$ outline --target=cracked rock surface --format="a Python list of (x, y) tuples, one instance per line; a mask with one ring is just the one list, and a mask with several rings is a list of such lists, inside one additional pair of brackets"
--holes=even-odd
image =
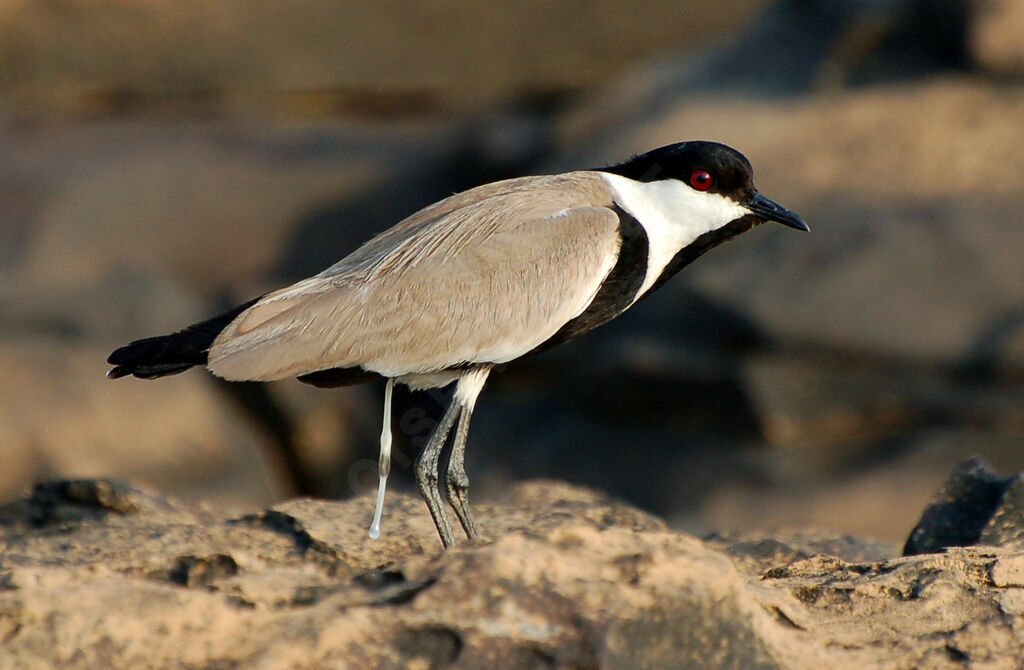
[(1015, 668), (1024, 654), (1024, 551), (1019, 545), (962, 547), (897, 559), (897, 547), (822, 533), (700, 538), (668, 529), (660, 519), (582, 488), (542, 481), (519, 485), (494, 504), (477, 506), (478, 517), (492, 539), (443, 552), (420, 500), (402, 493), (390, 496), (382, 541), (365, 537), (373, 502), (368, 496), (341, 503), (296, 498), (258, 514), (232, 518), (211, 508), (168, 500), (106, 480), (43, 484), (31, 495), (0, 510), (0, 668), (520, 668)]

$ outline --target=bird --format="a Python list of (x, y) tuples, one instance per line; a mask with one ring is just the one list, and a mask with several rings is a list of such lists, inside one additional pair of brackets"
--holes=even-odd
[[(697, 140), (671, 143), (605, 167), (514, 178), (478, 186), (428, 205), (374, 237), (324, 271), (171, 334), (137, 340), (115, 350), (107, 360), (111, 380), (129, 375), (150, 380), (200, 366), (229, 381), (267, 381), (291, 378), (325, 389), (386, 378), (378, 473), (377, 501), (369, 536), (379, 537), (391, 445), (391, 398), (395, 382), (416, 390), (455, 386), (451, 401), (413, 466), (417, 485), (445, 549), (457, 543), (446, 501), (471, 542), (482, 536), (469, 504), (469, 482), (464, 460), (470, 417), (490, 372), (498, 366), (564, 343), (620, 315), (710, 249), (769, 220), (802, 231), (810, 230), (803, 218), (757, 191), (750, 161), (737, 150), (715, 141)], [(440, 457), (454, 428), (446, 469)]]

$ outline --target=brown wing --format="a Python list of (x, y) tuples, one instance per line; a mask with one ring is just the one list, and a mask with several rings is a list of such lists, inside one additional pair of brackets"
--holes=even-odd
[(427, 209), (381, 235), (324, 273), (268, 295), (244, 312), (221, 333), (210, 349), (208, 367), (227, 379), (275, 379), (331, 368), (359, 367), (389, 376), (437, 371), (464, 363), (508, 361), (530, 351), (585, 309), (616, 261), (619, 246), (618, 217), (609, 207), (612, 198), (602, 179), (587, 172), (560, 176), (527, 178), (489, 185), (482, 194), (465, 193)]

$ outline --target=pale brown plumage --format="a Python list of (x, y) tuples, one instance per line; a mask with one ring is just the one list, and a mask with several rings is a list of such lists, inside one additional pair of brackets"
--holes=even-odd
[(389, 377), (429, 373), (468, 363), (499, 363), (521, 356), (551, 337), (560, 327), (586, 308), (617, 259), (619, 222), (608, 183), (592, 172), (576, 172), (553, 176), (527, 177), (489, 184), (445, 199), (411, 216), (370, 241), (342, 261), (315, 276), (264, 296), (222, 331), (209, 350), (209, 370), (228, 379), (271, 380), (332, 368), (360, 367)]

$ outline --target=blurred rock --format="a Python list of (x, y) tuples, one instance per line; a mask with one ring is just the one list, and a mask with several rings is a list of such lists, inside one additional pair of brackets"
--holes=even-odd
[(1024, 243), (1024, 232), (1013, 227), (1013, 208), (1008, 201), (1001, 205), (949, 201), (944, 205), (846, 207), (825, 203), (797, 208), (815, 226), (813, 234), (795, 240), (779, 229), (762, 229), (717, 253), (713, 263), (694, 264), (680, 281), (744, 314), (774, 342), (798, 342), (802, 348), (860, 352), (877, 357), (921, 361), (947, 366), (964, 365), (981, 356), (988, 361), (990, 373), (1013, 371), (1012, 345), (1006, 340), (1013, 332), (993, 328), (1024, 305), (1024, 285), (1020, 284), (1010, 248)]
[(954, 549), (945, 554), (889, 559), (879, 546), (849, 538), (815, 535), (702, 540), (666, 529), (657, 518), (583, 490), (549, 482), (515, 486), (501, 504), (477, 507), (481, 522), (495, 540), (442, 551), (421, 502), (402, 494), (389, 498), (382, 541), (370, 541), (364, 533), (374, 504), (370, 495), (341, 504), (295, 499), (255, 515), (232, 519), (217, 510), (154, 498), (104, 482), (76, 482), (73, 487), (56, 486), (0, 510), (0, 626), (8, 668), (149, 668), (255, 665), (267, 668), (323, 666), (356, 668), (431, 667), (516, 669), (541, 667), (648, 668), (794, 668), (1009, 667), (1024, 651), (1016, 631), (1024, 622), (1020, 553), (1006, 548)]
[(223, 0), (215, 6), (196, 0), (147, 0), (130, 6), (88, 3), (54, 6), (17, 2), (0, 4), (0, 33), (5, 37), (0, 56), (0, 97), (23, 111), (96, 113), (153, 111), (268, 110), (295, 116), (323, 116), (340, 112), (379, 115), (461, 111), (593, 84), (630, 61), (725, 35), (765, 1), (747, 0), (719, 6), (690, 0), (671, 3), (643, 0), (627, 5), (611, 0), (561, 2), (467, 3), (448, 0), (421, 7), (391, 0), (366, 4), (313, 1), (283, 9), (275, 2)]
[(9, 127), (6, 140), (12, 146), (3, 154), (4, 170), (43, 193), (12, 269), (37, 281), (87, 282), (116, 268), (164, 272), (208, 297), (232, 292), (256, 292), (277, 270), (295, 228), (310, 211), (394, 174), (389, 165), (400, 151), (410, 161), (420, 150), (431, 154), (447, 141), (400, 131), (391, 133), (391, 146), (383, 139), (370, 143), (363, 132), (338, 128), (275, 128), (265, 125), (107, 123), (78, 126), (42, 125), (31, 131)]
[(980, 458), (970, 458), (958, 464), (923, 514), (920, 521), (911, 533), (904, 547), (903, 555), (911, 555), (936, 552), (945, 548), (975, 545), (998, 546), (1014, 543), (1020, 544), (1024, 537), (1024, 477), (1020, 474), (1001, 478)]
[(176, 329), (191, 320), (204, 303), (173, 283), (150, 274), (125, 273), (111, 273), (94, 284), (29, 282), (20, 277), (0, 284), (0, 365), (7, 381), (0, 387), (0, 443), (6, 467), (0, 475), (0, 500), (10, 499), (38, 480), (55, 476), (72, 477), (107, 475), (129, 478), (182, 495), (192, 495), (207, 489), (208, 498), (226, 505), (255, 506), (274, 500), (282, 489), (273, 460), (259, 454), (265, 443), (259, 433), (233, 415), (231, 408), (201, 376), (183, 375), (160, 384), (138, 383), (127, 386), (107, 381), (105, 358), (114, 347), (133, 335)]
[(121, 339), (145, 333), (175, 330), (209, 308), (205, 302), (181, 283), (153, 269), (115, 268), (90, 280), (75, 281), (59, 278), (48, 281), (23, 273), (11, 272), (0, 285), (0, 311), (5, 316), (0, 325), (0, 334), (7, 338), (31, 338), (42, 335), (69, 341), (112, 344)]
[[(743, 387), (749, 395), (764, 438), (774, 446), (790, 447), (858, 440), (870, 441), (905, 432), (951, 426), (962, 426), (1008, 435), (1024, 432), (1024, 412), (1016, 382), (972, 384), (971, 380), (990, 379), (991, 372), (972, 368), (974, 376), (967, 379), (956, 368), (891, 357), (863, 355), (853, 350), (825, 350), (796, 346), (782, 353), (765, 353), (749, 356), (742, 364)], [(1001, 359), (1000, 371), (1006, 369), (1006, 361)]]
[[(736, 92), (711, 95), (695, 90), (652, 108), (641, 102), (630, 109), (644, 111), (617, 122), (612, 133), (608, 127), (592, 128), (581, 136), (563, 140), (564, 152), (544, 169), (550, 171), (604, 165), (649, 148), (686, 139), (714, 139), (736, 147), (753, 162), (757, 187), (795, 209), (801, 205), (926, 206), (933, 212), (961, 200), (974, 203), (1013, 198), (1014, 186), (1024, 179), (1024, 158), (1019, 151), (1018, 119), (1024, 116), (1024, 92), (1019, 87), (994, 85), (990, 80), (957, 75), (789, 98), (758, 98)], [(808, 217), (814, 235), (822, 228)], [(615, 98), (619, 90), (610, 85), (609, 98)], [(572, 126), (572, 112), (563, 121)]]
[(1007, 471), (1024, 470), (1024, 451), (1019, 433), (1001, 434), (992, 430), (947, 427), (912, 429), (883, 438), (839, 441), (766, 449), (759, 445), (731, 449), (731, 457), (705, 464), (704, 476), (713, 480), (715, 486), (689, 491), (687, 470), (681, 471), (677, 498), (681, 503), (666, 516), (672, 526), (700, 533), (750, 533), (769, 530), (821, 529), (902, 544), (941, 483), (957, 463), (973, 453)]
[(0, 389), (0, 438), (5, 466), (0, 475), (0, 499), (9, 499), (36, 481), (54, 476), (83, 477), (114, 474), (191, 496), (205, 490), (211, 500), (242, 507), (265, 504), (279, 495), (280, 485), (271, 462), (261, 455), (262, 439), (251, 427), (234, 420), (229, 405), (199, 376), (185, 375), (154, 384), (117, 385), (104, 378), (107, 347), (93, 343), (74, 344), (52, 336), (37, 335), (31, 339), (0, 337), (0, 364), (6, 380)]
[[(767, 5), (731, 37), (696, 53), (675, 53), (648, 61), (586, 96), (587, 100), (565, 119), (562, 127), (571, 146), (595, 136), (616, 135), (623, 126), (643, 124), (688, 101), (701, 105), (711, 98), (738, 96), (763, 100), (823, 93), (836, 93), (844, 89), (890, 84), (969, 70), (973, 63), (968, 44), (973, 20), (982, 12), (984, 3), (967, 0), (872, 0), (864, 3), (845, 0), (778, 0)], [(680, 137), (711, 137), (702, 133), (689, 133)]]
[(868, 441), (903, 430), (936, 425), (942, 418), (941, 410), (927, 392), (943, 384), (936, 376), (900, 369), (901, 374), (894, 374), (894, 364), (856, 357), (853, 353), (829, 355), (798, 349), (785, 354), (751, 356), (743, 365), (744, 388), (749, 392), (765, 438), (774, 446), (783, 448), (859, 440)]
[(1019, 38), (1024, 32), (1024, 5), (1016, 0), (975, 0), (976, 11), (971, 24), (970, 45), (973, 57), (980, 66), (994, 73), (1002, 75), (1019, 76), (1024, 75), (1024, 42)]
[(12, 218), (11, 245), (0, 258), (1, 268), (35, 282), (87, 283), (114, 271), (161, 272), (211, 299), (227, 296), (240, 301), (287, 280), (307, 276), (337, 261), (369, 237), (446, 194), (507, 176), (521, 174), (525, 165), (549, 148), (548, 135), (533, 109), (526, 107), (487, 117), (389, 124), (323, 123), (294, 126), (257, 122), (197, 121), (184, 125), (142, 120), (77, 124), (11, 124), (0, 128), (0, 195)]

